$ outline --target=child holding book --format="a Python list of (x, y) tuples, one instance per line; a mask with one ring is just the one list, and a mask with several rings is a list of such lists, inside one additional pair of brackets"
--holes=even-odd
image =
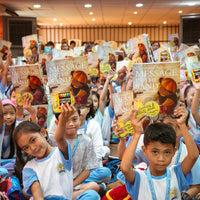
[[(180, 116), (178, 117), (177, 122), (184, 137), (188, 153), (182, 162), (170, 168), (167, 167), (171, 162), (173, 156), (175, 152), (176, 138), (176, 133), (173, 128), (169, 125), (161, 123), (152, 124), (145, 130), (144, 137), (144, 145), (142, 148), (144, 154), (148, 159), (150, 164), (149, 165), (147, 172), (141, 171), (137, 171), (132, 168), (132, 162), (135, 156), (135, 151), (140, 137), (143, 132), (143, 128), (142, 124), (145, 119), (145, 114), (141, 115), (136, 119), (137, 110), (132, 110), (131, 122), (134, 129), (134, 134), (132, 139), (123, 156), (121, 165), (121, 169), (126, 179), (126, 185), (128, 192), (132, 199), (149, 199), (150, 196), (152, 200), (153, 199), (170, 199), (174, 198), (181, 199), (181, 192), (186, 188), (187, 184), (185, 176), (189, 173), (196, 161), (199, 155), (197, 147), (188, 131), (185, 123), (187, 116), (176, 113), (176, 116)], [(163, 190), (165, 195), (163, 195)]]

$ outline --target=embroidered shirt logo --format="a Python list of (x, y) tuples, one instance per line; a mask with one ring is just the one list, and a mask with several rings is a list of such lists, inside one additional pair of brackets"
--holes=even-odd
[(170, 198), (168, 199), (173, 200), (178, 200), (178, 193), (176, 189), (174, 189), (170, 191)]
[(60, 163), (59, 165), (58, 163), (57, 169), (58, 173), (61, 173), (66, 171), (64, 164)]

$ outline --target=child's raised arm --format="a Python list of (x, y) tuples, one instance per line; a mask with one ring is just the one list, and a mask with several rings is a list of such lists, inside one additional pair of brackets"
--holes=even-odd
[(65, 138), (66, 124), (69, 117), (75, 112), (77, 112), (75, 107), (72, 105), (67, 104), (67, 106), (63, 105), (61, 105), (61, 113), (58, 119), (58, 125), (56, 129), (56, 131), (54, 137), (56, 141), (58, 147), (62, 152), (65, 158), (65, 159), (69, 159), (68, 156), (68, 152), (67, 143)]
[(144, 114), (136, 118), (137, 110), (132, 110), (131, 117), (131, 123), (134, 129), (134, 134), (130, 143), (126, 150), (125, 150), (120, 167), (122, 172), (127, 180), (132, 184), (134, 184), (135, 178), (135, 173), (133, 169), (132, 162), (135, 157), (135, 153), (139, 139), (141, 135), (143, 132), (143, 125), (142, 127), (143, 122), (145, 119), (146, 114)]
[(186, 125), (186, 123), (185, 123), (189, 113), (188, 112), (188, 111), (183, 103), (181, 103), (179, 108), (176, 109), (174, 113), (177, 118), (177, 123), (180, 129), (184, 139), (187, 149), (188, 153), (184, 160), (183, 160), (181, 165), (183, 173), (185, 176), (189, 173), (196, 161), (199, 155), (199, 153), (196, 145), (193, 139), (190, 134)]
[(200, 91), (200, 79), (199, 82), (196, 82), (192, 81), (193, 85), (195, 89), (195, 93), (192, 101), (191, 110), (193, 116), (197, 124), (200, 125), (200, 118), (199, 107)]

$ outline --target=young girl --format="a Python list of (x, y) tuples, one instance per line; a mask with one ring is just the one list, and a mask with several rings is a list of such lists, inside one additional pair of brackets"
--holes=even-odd
[[(58, 147), (54, 148), (47, 142), (46, 138), (46, 131), (34, 123), (29, 121), (25, 121), (19, 124), (16, 128), (13, 135), (13, 140), (15, 141), (17, 150), (17, 157), (23, 158), (22, 151), (31, 156), (36, 157), (28, 162), (26, 164), (23, 170), (23, 184), (26, 194), (33, 196), (34, 199), (72, 199), (73, 187), (72, 159), (70, 147), (66, 141), (62, 139), (63, 129), (65, 129), (65, 122), (67, 118), (71, 115), (71, 111), (67, 111), (62, 109), (62, 113), (58, 127), (55, 134), (55, 138), (58, 145)], [(59, 184), (59, 187), (55, 187), (55, 183)]]
[(13, 158), (15, 154), (15, 150), (14, 145), (12, 138), (12, 134), (14, 129), (19, 123), (23, 121), (23, 108), (30, 112), (31, 120), (32, 118), (35, 123), (36, 119), (35, 111), (31, 105), (30, 98), (31, 97), (26, 96), (22, 101), (23, 106), (22, 108), (22, 112), (19, 111), (18, 106), (16, 109), (16, 106), (15, 101), (11, 101), (10, 99), (6, 99), (2, 100), (3, 110), (3, 115), (5, 127), (5, 131), (1, 135), (3, 139), (2, 146), (2, 158), (8, 159), (9, 158)]
[[(198, 116), (197, 118), (199, 111), (199, 99), (197, 95), (198, 95), (198, 90), (192, 85), (190, 85), (185, 88), (184, 95), (185, 103), (187, 108), (190, 112), (189, 122), (191, 127), (190, 127), (189, 131), (193, 139), (200, 145), (200, 128), (198, 122)], [(197, 85), (194, 82), (195, 86)]]

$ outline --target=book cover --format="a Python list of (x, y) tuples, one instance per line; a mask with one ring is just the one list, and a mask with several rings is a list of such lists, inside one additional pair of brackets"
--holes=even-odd
[(47, 104), (45, 105), (40, 105), (34, 106), (36, 111), (37, 123), (41, 128), (47, 128), (47, 116), (48, 110), (48, 106)]
[(2, 60), (6, 60), (6, 57), (10, 50), (12, 43), (8, 41), (4, 40), (0, 40), (0, 48), (1, 58)]
[(134, 107), (139, 109), (138, 116), (144, 113), (148, 114), (145, 123), (148, 123), (159, 120), (163, 120), (165, 118), (171, 118), (175, 117), (173, 113), (175, 108), (178, 107), (180, 100), (180, 62), (167, 62), (165, 63), (151, 63), (133, 64), (133, 79), (134, 101)]
[(124, 91), (126, 92), (114, 93), (112, 94), (113, 102), (114, 107), (115, 115), (117, 122), (121, 128), (125, 128), (125, 132), (120, 135), (120, 137), (123, 137), (134, 134), (133, 133), (133, 128), (131, 124), (130, 118), (131, 116), (131, 112), (133, 105), (133, 95), (134, 95), (133, 91)]
[(153, 57), (151, 51), (151, 45), (147, 34), (143, 34), (136, 37), (132, 38), (127, 41), (127, 46), (130, 51), (130, 55), (131, 54), (133, 55), (132, 59), (135, 60), (137, 60), (139, 56), (140, 59), (141, 57), (142, 63), (153, 62)]
[(17, 105), (22, 106), (21, 97), (23, 98), (23, 97), (27, 95), (27, 94), (31, 96), (32, 100), (32, 105), (36, 105), (47, 104), (47, 100), (42, 82), (42, 78), (40, 72), (39, 65), (37, 64), (33, 65), (29, 65), (17, 66), (10, 67), (11, 78), (13, 86), (16, 90), (17, 101)]
[(91, 83), (89, 74), (88, 63), (87, 57), (77, 57), (73, 58), (60, 60), (48, 61), (46, 62), (46, 66), (48, 81), (50, 92), (51, 101), (54, 113), (58, 113), (59, 112), (59, 108), (58, 104), (57, 95), (58, 93), (63, 92), (71, 91), (74, 98), (76, 108), (77, 107), (87, 106), (92, 103), (91, 92)]
[(38, 62), (39, 56), (38, 43), (37, 34), (32, 34), (34, 35), (30, 35), (22, 37), (22, 42), (24, 57), (26, 58), (27, 62), (27, 64), (36, 64), (34, 63)]

